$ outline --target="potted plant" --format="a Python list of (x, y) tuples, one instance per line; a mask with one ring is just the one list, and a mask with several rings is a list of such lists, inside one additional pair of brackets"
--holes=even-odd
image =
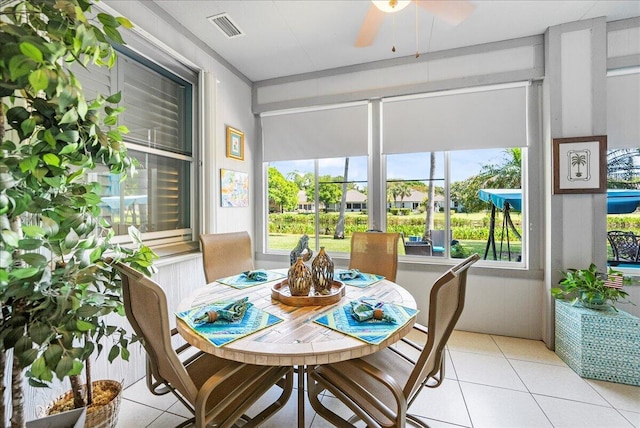
[[(114, 262), (123, 261), (147, 273), (151, 272), (155, 254), (141, 243), (137, 230), (130, 230), (134, 247), (122, 247), (111, 243), (112, 231), (101, 217), (101, 185), (86, 180), (87, 172), (98, 166), (120, 176), (134, 170), (135, 162), (127, 156), (122, 136), (128, 129), (117, 125), (119, 94), (87, 100), (79, 83), (69, 68), (70, 64), (108, 66), (114, 64), (116, 53), (110, 42), (123, 43), (116, 27), (130, 25), (128, 20), (101, 13), (90, 19), (92, 0), (18, 0), (0, 9), (0, 226), (0, 379), (4, 379), (5, 365), (12, 373), (12, 427), (24, 427), (22, 381), (24, 373), (33, 387), (47, 386), (54, 376), (61, 380), (69, 377), (80, 407), (87, 400), (81, 396), (82, 384), (78, 378), (93, 356), (100, 353), (107, 344), (109, 361), (117, 357), (128, 358), (127, 347), (131, 341), (124, 330), (111, 322), (110, 314), (124, 315), (118, 271), (113, 268)], [(0, 382), (0, 423), (5, 423), (4, 384)], [(92, 384), (89, 380), (87, 390), (90, 401)]]
[[(586, 269), (578, 269), (572, 268), (563, 273), (563, 277), (559, 282), (560, 287), (555, 287), (550, 290), (553, 297), (560, 299), (572, 299), (572, 303), (579, 303), (585, 307), (593, 309), (604, 309), (611, 307), (617, 311), (615, 304), (623, 299), (627, 298), (628, 294), (622, 288), (624, 284), (632, 283), (632, 278), (623, 276), (622, 272), (609, 268), (607, 273), (598, 272), (597, 266), (593, 263)], [(628, 300), (624, 303), (631, 303)]]

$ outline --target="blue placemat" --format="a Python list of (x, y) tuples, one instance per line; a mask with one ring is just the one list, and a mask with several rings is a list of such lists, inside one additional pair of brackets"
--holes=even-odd
[(267, 270), (259, 269), (251, 272), (262, 272), (266, 274), (267, 278), (264, 280), (252, 280), (242, 273), (237, 275), (230, 276), (225, 278), (218, 279), (217, 282), (236, 288), (241, 289), (251, 287), (271, 281), (281, 279), (286, 277), (286, 275), (281, 273)]
[(313, 320), (314, 322), (357, 338), (365, 342), (377, 345), (386, 339), (403, 326), (413, 317), (418, 313), (418, 310), (409, 308), (399, 305), (388, 303), (384, 304), (384, 311), (395, 319), (397, 323), (393, 323), (377, 320), (369, 320), (361, 322), (354, 319), (351, 314), (351, 304), (349, 303)]
[(284, 320), (250, 304), (243, 318), (239, 321), (235, 322), (231, 322), (224, 320), (219, 320), (213, 323), (204, 323), (196, 325), (193, 321), (207, 311), (221, 309), (231, 302), (226, 301), (222, 302), (217, 302), (175, 314), (180, 318), (186, 322), (195, 332), (211, 342), (214, 346), (219, 347), (238, 339), (275, 324)]
[(347, 269), (334, 269), (334, 279), (342, 282), (348, 285), (363, 288), (367, 287), (384, 279), (384, 276), (373, 274), (360, 272), (357, 278), (349, 279), (344, 279), (340, 278), (340, 274), (351, 272)]

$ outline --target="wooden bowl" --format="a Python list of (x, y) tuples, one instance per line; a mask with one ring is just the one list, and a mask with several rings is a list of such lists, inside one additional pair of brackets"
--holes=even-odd
[(276, 284), (272, 287), (271, 298), (277, 300), (284, 304), (291, 306), (324, 306), (334, 304), (341, 300), (345, 293), (345, 287), (344, 283), (336, 280), (332, 280), (332, 286), (329, 294), (323, 295), (319, 294), (315, 295), (301, 296), (293, 296), (290, 291), (288, 281), (286, 278), (285, 280)]

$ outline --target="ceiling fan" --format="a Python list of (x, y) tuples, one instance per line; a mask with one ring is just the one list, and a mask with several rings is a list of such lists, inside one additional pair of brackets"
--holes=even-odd
[(357, 37), (355, 47), (365, 47), (372, 44), (386, 15), (400, 11), (412, 3), (414, 3), (431, 13), (440, 19), (452, 25), (457, 25), (466, 19), (475, 9), (475, 5), (468, 0), (372, 0), (372, 3), (366, 15)]

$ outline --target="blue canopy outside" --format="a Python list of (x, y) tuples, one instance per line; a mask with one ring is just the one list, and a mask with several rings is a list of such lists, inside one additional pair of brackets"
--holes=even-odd
[(481, 189), (479, 192), (479, 198), (484, 201), (493, 203), (498, 209), (503, 209), (505, 201), (509, 203), (512, 210), (517, 211), (521, 211), (522, 205), (522, 194), (521, 189)]
[[(640, 190), (622, 189), (607, 189), (607, 214), (622, 214), (634, 212), (640, 202)], [(479, 192), (479, 198), (484, 201), (493, 203), (497, 208), (502, 209), (507, 201), (513, 211), (521, 211), (522, 205), (522, 196), (521, 189), (481, 189)]]

